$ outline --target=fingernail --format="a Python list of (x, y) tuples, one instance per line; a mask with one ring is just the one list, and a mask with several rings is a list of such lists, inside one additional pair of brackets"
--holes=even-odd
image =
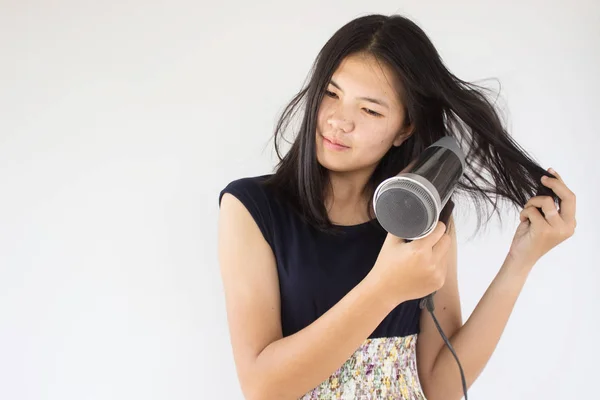
[(556, 172), (553, 168), (549, 168), (549, 171), (552, 173), (556, 173)]

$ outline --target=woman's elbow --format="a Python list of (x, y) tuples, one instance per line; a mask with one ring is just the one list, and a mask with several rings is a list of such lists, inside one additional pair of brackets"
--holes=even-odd
[(249, 376), (243, 381), (241, 381), (241, 387), (245, 400), (292, 400), (296, 398), (286, 393), (282, 393), (281, 385), (277, 385), (265, 376), (260, 376), (260, 372), (253, 375), (255, 376)]

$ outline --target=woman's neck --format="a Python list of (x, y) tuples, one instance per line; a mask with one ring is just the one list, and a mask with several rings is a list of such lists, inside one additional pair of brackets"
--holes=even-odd
[(370, 178), (370, 174), (366, 173), (341, 173), (329, 172), (329, 183), (325, 197), (325, 205), (330, 220), (337, 225), (354, 225), (366, 222), (372, 219), (372, 208), (369, 203), (369, 194), (364, 190)]

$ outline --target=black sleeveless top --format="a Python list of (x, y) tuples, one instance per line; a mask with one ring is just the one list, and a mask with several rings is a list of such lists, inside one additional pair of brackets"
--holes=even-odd
[[(339, 226), (343, 234), (335, 235), (317, 230), (305, 222), (280, 198), (271, 190), (261, 184), (268, 175), (243, 178), (229, 183), (219, 194), (219, 204), (224, 193), (230, 193), (240, 200), (249, 211), (272, 250), (276, 260), (280, 291), (282, 328), (284, 337), (291, 335), (308, 326), (338, 302), (366, 276), (374, 265), (387, 234), (376, 220), (352, 226)], [(400, 304), (386, 317), (368, 338), (400, 337), (419, 333), (419, 319), (420, 315), (419, 298)]]

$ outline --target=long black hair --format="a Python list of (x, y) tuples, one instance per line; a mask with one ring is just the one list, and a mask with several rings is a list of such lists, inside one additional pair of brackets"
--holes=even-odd
[[(367, 15), (354, 19), (335, 32), (318, 54), (312, 68), (312, 75), (305, 86), (285, 108), (275, 128), (274, 143), (279, 162), (274, 173), (265, 183), (281, 192), (305, 220), (320, 230), (334, 230), (324, 205), (324, 194), (328, 182), (326, 169), (317, 162), (315, 145), (318, 109), (332, 75), (345, 57), (356, 54), (367, 54), (390, 67), (397, 74), (403, 90), (398, 95), (405, 106), (406, 124), (413, 124), (412, 134), (399, 147), (393, 146), (380, 161), (364, 189), (371, 197), (377, 185), (385, 179), (395, 175), (421, 154), (424, 149), (442, 137), (448, 135), (455, 137), (466, 154), (467, 167), (454, 192), (463, 192), (472, 197), (477, 206), (478, 230), (482, 221), (482, 200), (489, 201), (499, 218), (498, 198), (502, 197), (521, 207), (535, 194), (554, 195), (551, 191), (540, 183), (541, 175), (553, 176), (536, 163), (511, 137), (505, 128), (498, 112), (488, 96), (489, 89), (459, 79), (447, 69), (433, 44), (423, 30), (410, 20), (402, 16)], [(282, 134), (300, 108), (303, 112), (301, 124), (289, 151), (283, 156), (281, 150)]]

